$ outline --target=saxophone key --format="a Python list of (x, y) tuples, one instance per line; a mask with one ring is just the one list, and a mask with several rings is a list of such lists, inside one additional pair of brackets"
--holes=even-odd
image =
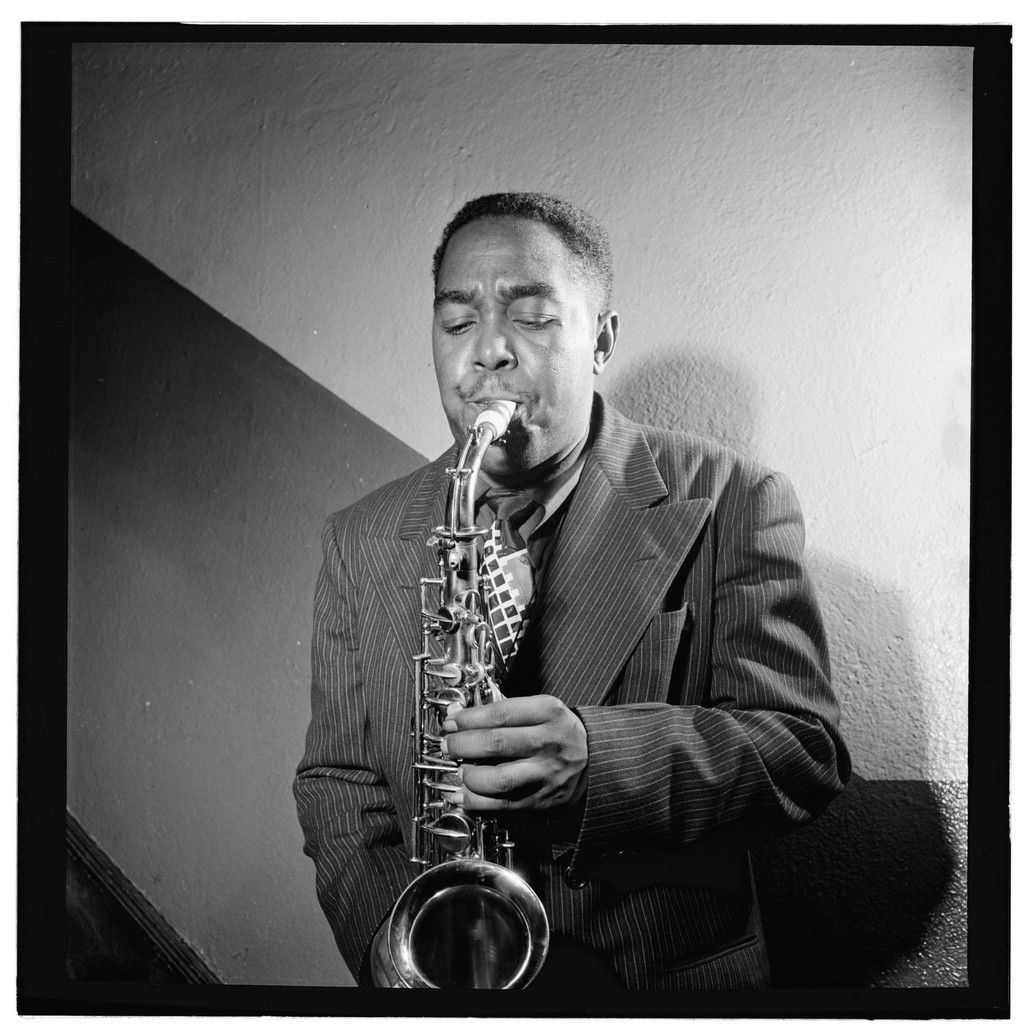
[(472, 842), (474, 827), (465, 814), (460, 810), (449, 810), (433, 821), (424, 824), (424, 830), (434, 838), (448, 854), (457, 854), (466, 850)]

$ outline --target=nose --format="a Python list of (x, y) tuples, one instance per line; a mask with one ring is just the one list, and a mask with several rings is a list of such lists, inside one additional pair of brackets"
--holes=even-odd
[(474, 343), (473, 363), (476, 368), (482, 370), (502, 370), (516, 366), (516, 358), (512, 340), (504, 328), (496, 321), (485, 321), (480, 327)]

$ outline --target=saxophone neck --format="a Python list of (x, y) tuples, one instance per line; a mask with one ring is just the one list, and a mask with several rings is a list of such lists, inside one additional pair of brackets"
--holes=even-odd
[(496, 400), (478, 415), (460, 452), (458, 463), (452, 474), (452, 482), (448, 508), (448, 528), (453, 533), (473, 527), (477, 479), (487, 450), (493, 442), (504, 435), (514, 413), (516, 404), (510, 400)]

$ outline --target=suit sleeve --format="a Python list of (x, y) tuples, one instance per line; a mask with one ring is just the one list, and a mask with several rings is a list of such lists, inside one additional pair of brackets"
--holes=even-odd
[(831, 688), (827, 647), (820, 614), (803, 563), (803, 522), (793, 489), (785, 477), (772, 472), (719, 507), (716, 532), (714, 594), (709, 614), (713, 627), (708, 682), (697, 697), (701, 705), (642, 704), (581, 707), (577, 710), (587, 730), (589, 754), (588, 790), (570, 876), (583, 877), (606, 857), (627, 850), (672, 849), (718, 843), (745, 848), (797, 826), (819, 814), (850, 778), (850, 761), (838, 732), (839, 708)]
[(376, 928), (414, 874), (404, 847), (389, 789), (374, 758), (360, 665), (358, 591), (338, 544), (338, 517), (328, 520), (323, 537), (323, 562), (315, 590), (311, 696), (312, 716), (293, 788), (305, 839), (304, 851), (315, 862), (317, 894), (340, 950), (354, 977), (358, 974)]

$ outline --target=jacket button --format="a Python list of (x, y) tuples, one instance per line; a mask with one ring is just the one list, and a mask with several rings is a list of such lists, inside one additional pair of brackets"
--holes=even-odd
[(576, 878), (570, 877), (567, 872), (574, 858), (574, 850), (570, 850), (563, 856), (563, 870), (562, 874), (563, 880), (566, 886), (573, 890), (579, 890), (586, 886), (588, 882), (586, 879)]

